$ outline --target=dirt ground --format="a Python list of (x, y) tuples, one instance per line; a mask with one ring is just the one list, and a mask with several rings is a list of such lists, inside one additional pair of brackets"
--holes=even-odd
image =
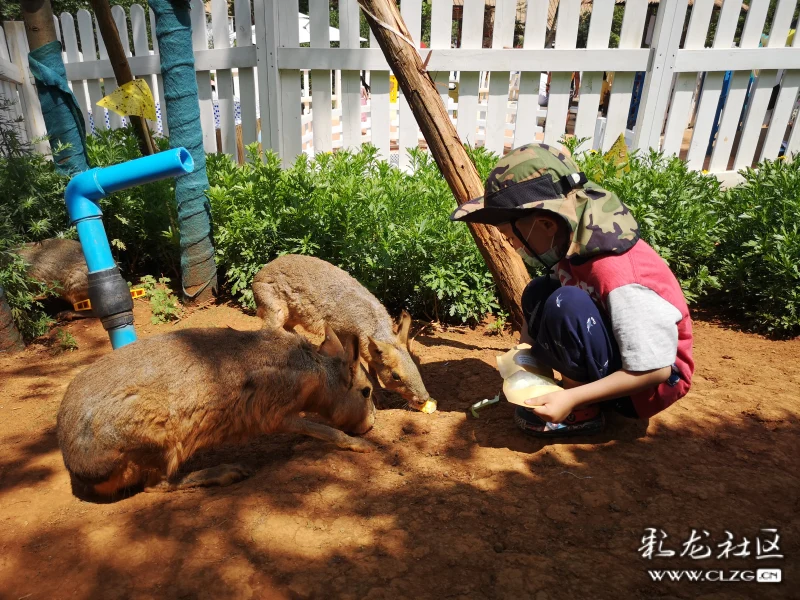
[[(696, 322), (696, 374), (692, 394), (646, 424), (614, 417), (602, 437), (543, 442), (526, 436), (513, 427), (511, 404), (487, 408), (477, 420), (468, 413), (470, 403), (495, 395), (501, 384), (493, 359), (512, 345), (512, 336), (491, 336), (483, 329), (426, 330), (417, 338), (422, 374), (440, 409), (431, 416), (399, 409), (380, 410), (375, 427), (366, 437), (380, 446), (375, 454), (351, 454), (316, 440), (287, 435), (259, 438), (244, 447), (226, 447), (193, 458), (192, 468), (239, 461), (255, 469), (253, 477), (234, 486), (163, 494), (142, 493), (112, 504), (90, 504), (73, 497), (56, 441), (55, 420), (62, 394), (74, 375), (111, 348), (98, 321), (86, 320), (65, 325), (78, 341), (78, 350), (54, 355), (53, 348), (39, 342), (15, 357), (0, 357), (0, 599), (117, 598), (501, 598), (518, 599), (693, 598), (704, 599), (799, 598), (800, 512), (799, 428), (800, 422), (800, 340), (777, 342), (729, 330), (707, 321)], [(783, 583), (652, 582), (647, 568), (748, 570), (765, 567), (783, 568)], [(148, 304), (137, 300), (136, 313), (140, 338), (191, 325), (256, 329), (257, 320), (228, 305), (195, 311), (176, 325), (150, 326)], [(639, 551), (647, 527), (663, 529), (676, 557), (645, 560)], [(782, 559), (755, 560), (755, 540), (761, 528), (778, 528)], [(727, 531), (750, 540), (750, 558), (715, 559)], [(678, 556), (694, 528), (715, 553), (705, 561)]]

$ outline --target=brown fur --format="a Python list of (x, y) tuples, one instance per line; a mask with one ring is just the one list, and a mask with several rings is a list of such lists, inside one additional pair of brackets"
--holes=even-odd
[(361, 355), (368, 364), (371, 372), (385, 387), (402, 395), (405, 400), (419, 407), (430, 398), (410, 352), (409, 332), (411, 317), (404, 312), (398, 326), (398, 333), (394, 332), (391, 318), (381, 303), (359, 282), (341, 269), (318, 258), (300, 255), (285, 255), (264, 266), (254, 278), (253, 291), (259, 317), (263, 319), (265, 327), (282, 327), (290, 330), (298, 324), (308, 331), (319, 333), (326, 322), (338, 331), (357, 336)]
[(181, 330), (135, 342), (104, 357), (79, 374), (68, 387), (58, 413), (57, 426), (59, 444), (76, 493), (109, 497), (124, 489), (143, 484), (147, 488), (170, 490), (201, 485), (225, 485), (246, 477), (250, 472), (237, 465), (223, 465), (176, 478), (181, 465), (196, 451), (229, 442), (241, 442), (258, 435), (274, 432), (301, 433), (333, 442), (340, 447), (362, 452), (372, 451), (371, 444), (334, 428), (300, 418), (301, 411), (316, 412), (340, 429), (363, 435), (373, 426), (375, 411), (371, 396), (372, 388), (360, 363), (356, 339), (343, 334), (342, 340), (328, 327), (324, 343), (317, 350), (301, 336), (281, 330), (248, 332), (214, 328)]
[[(16, 251), (29, 266), (27, 273), (31, 278), (41, 281), (51, 286), (58, 295), (72, 305), (78, 302), (89, 298), (88, 287), (88, 270), (82, 250), (80, 242), (73, 240), (68, 240), (55, 238), (26, 244)], [(71, 317), (87, 317), (92, 316), (90, 311), (81, 312), (67, 311), (62, 316)]]

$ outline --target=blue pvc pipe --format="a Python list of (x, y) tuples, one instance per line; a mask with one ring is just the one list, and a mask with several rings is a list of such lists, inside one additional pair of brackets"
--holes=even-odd
[[(76, 225), (84, 256), (90, 273), (116, 268), (102, 221), (102, 212), (99, 205), (99, 200), (114, 192), (162, 179), (192, 172), (195, 163), (188, 151), (181, 147), (105, 168), (95, 168), (82, 172), (71, 179), (65, 191), (65, 199), (71, 223)], [(108, 330), (113, 349), (130, 343), (136, 340), (136, 335), (132, 324)]]
[(110, 341), (111, 341), (112, 349), (116, 349), (136, 341), (137, 337), (135, 331), (134, 325), (126, 325), (108, 330)]

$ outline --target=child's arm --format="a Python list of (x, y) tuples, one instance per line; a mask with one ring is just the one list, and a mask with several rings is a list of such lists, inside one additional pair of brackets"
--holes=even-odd
[(655, 370), (639, 372), (621, 370), (613, 373), (597, 381), (525, 401), (527, 405), (534, 406), (533, 411), (550, 422), (561, 422), (577, 407), (583, 406), (630, 395), (648, 388), (656, 386), (667, 380), (671, 374), (671, 366)]

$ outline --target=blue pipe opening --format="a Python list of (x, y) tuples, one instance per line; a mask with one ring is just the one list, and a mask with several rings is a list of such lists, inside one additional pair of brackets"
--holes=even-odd
[[(189, 152), (182, 147), (108, 167), (91, 169), (77, 175), (70, 180), (65, 192), (65, 200), (71, 223), (76, 226), (89, 271), (90, 283), (90, 298), (94, 310), (109, 333), (112, 346), (115, 350), (136, 340), (130, 295), (113, 259), (103, 223), (99, 200), (111, 193), (132, 187), (171, 177), (190, 173), (194, 167), (194, 162)], [(93, 280), (98, 284), (93, 287)]]

